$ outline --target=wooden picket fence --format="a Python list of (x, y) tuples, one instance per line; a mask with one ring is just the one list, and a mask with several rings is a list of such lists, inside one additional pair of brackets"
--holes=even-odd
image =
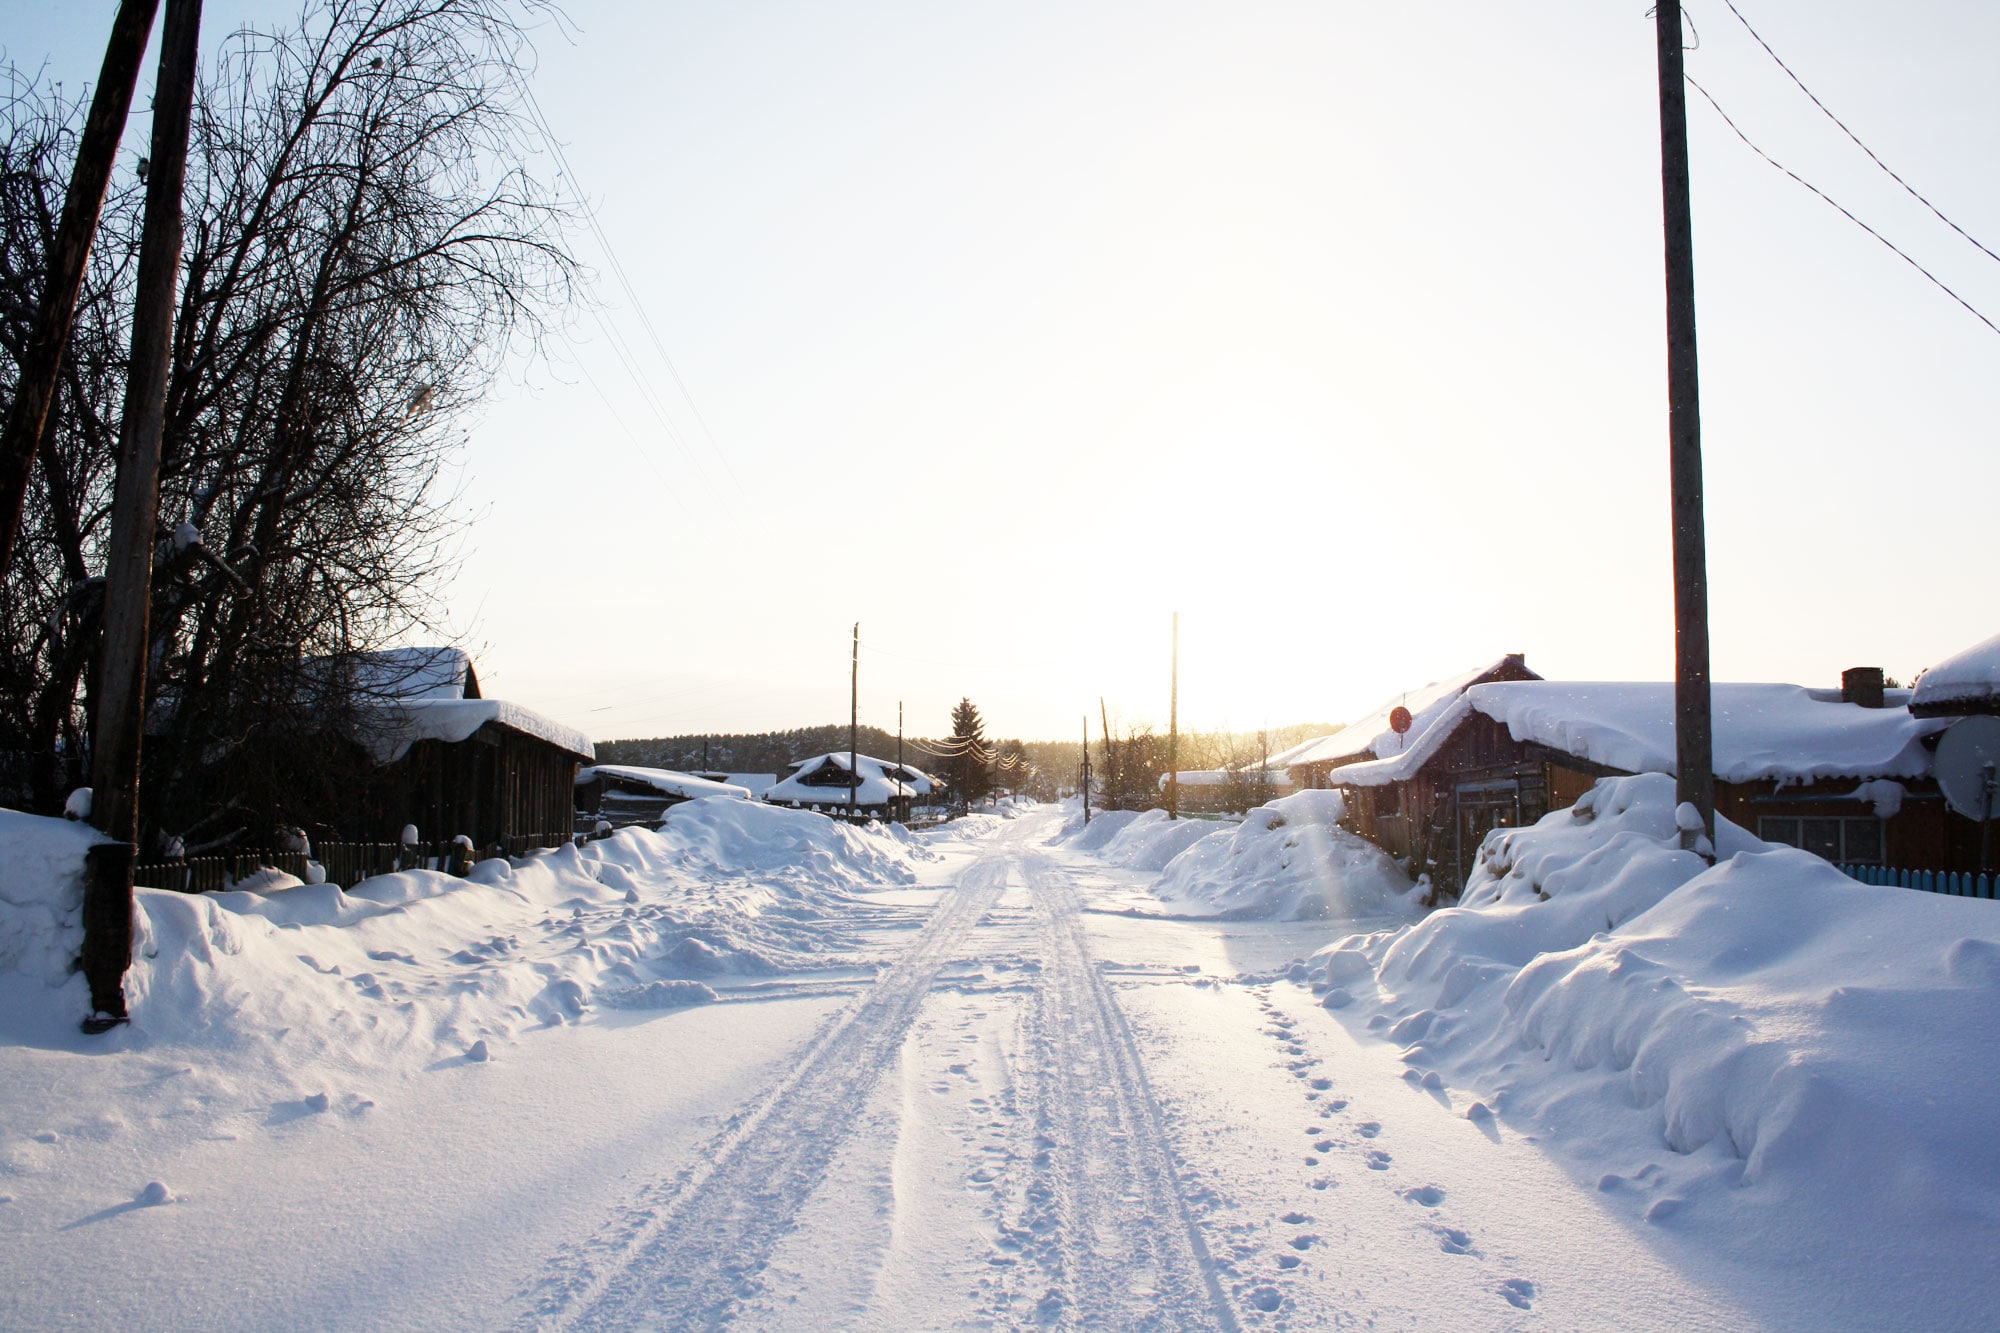
[[(453, 841), (406, 846), (394, 843), (330, 842), (316, 844), (311, 857), (323, 866), (327, 883), (350, 887), (370, 877), (407, 869), (430, 869), (463, 877), (476, 861), (497, 853), (516, 858), (571, 842), (570, 834), (514, 835), (479, 853)], [(275, 869), (301, 879), (306, 878), (306, 854), (256, 849), (134, 865), (134, 885), (190, 893), (226, 890), (265, 869)]]
[(1996, 876), (1958, 872), (1905, 870), (1879, 866), (1841, 865), (1840, 870), (1866, 884), (1910, 889), (1953, 896), (1987, 899), (1995, 899)]

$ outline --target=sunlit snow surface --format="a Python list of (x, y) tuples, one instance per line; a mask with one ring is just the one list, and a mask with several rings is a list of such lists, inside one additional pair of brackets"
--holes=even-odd
[(1590, 811), (1492, 840), (1464, 907), (1420, 919), (1384, 862), (1336, 837), (1330, 795), (1305, 792), (1231, 825), (1010, 807), (917, 836), (728, 800), (678, 806), (666, 826), (451, 878), (425, 874), (193, 898), (143, 892), (132, 1029), (94, 1040), (73, 1034), (84, 992), (66, 971), (84, 829), (0, 815), (0, 1327), (227, 1327), (1920, 1328), (1979, 1327), (1994, 1304), (1995, 1160), (1980, 1131), (1992, 1094), (1983, 1026), (2000, 986), (1994, 906), (1853, 886), (1801, 854), (1769, 851), (1730, 829), (1713, 872), (1671, 848), (1671, 785), (1640, 779), (1598, 787)]

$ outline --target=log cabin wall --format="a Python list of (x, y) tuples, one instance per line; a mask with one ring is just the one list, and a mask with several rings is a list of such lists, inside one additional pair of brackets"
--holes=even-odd
[(420, 741), (378, 778), (384, 798), (377, 806), (380, 828), (373, 836), (395, 839), (404, 824), (415, 824), (424, 838), (442, 840), (465, 834), (480, 849), (513, 837), (567, 838), (574, 824), (574, 783), (579, 757), (536, 737), (488, 722), (463, 742)]

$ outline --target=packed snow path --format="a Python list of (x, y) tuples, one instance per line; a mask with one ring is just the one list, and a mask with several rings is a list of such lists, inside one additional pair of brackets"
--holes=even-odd
[[(601, 1235), (558, 1256), (536, 1294), (535, 1325), (578, 1328), (717, 1327), (770, 1303), (767, 1270), (779, 1246), (826, 1182), (839, 1145), (870, 1128), (866, 1113), (879, 1088), (897, 1080), (920, 1007), (940, 984), (960, 995), (966, 1046), (996, 990), (1033, 997), (1017, 1016), (1022, 1061), (999, 1099), (973, 1098), (985, 1132), (971, 1180), (986, 1197), (987, 1246), (977, 1291), (978, 1319), (1059, 1326), (1231, 1328), (1236, 1326), (1179, 1186), (1138, 1052), (1115, 999), (1088, 954), (1076, 892), (1061, 867), (1021, 843), (1038, 820), (1019, 825), (966, 869), (908, 952), (803, 1053), (794, 1071), (705, 1145), (692, 1166), (650, 1188)], [(997, 983), (959, 971), (976, 959), (985, 970), (1021, 978)], [(958, 1060), (933, 1073), (972, 1080), (972, 1060)], [(966, 1256), (926, 1252), (924, 1259), (952, 1266)]]
[(1145, 879), (1045, 845), (1058, 815), (1023, 816), (973, 846), (919, 933), (867, 988), (798, 1049), (785, 1074), (736, 1109), (664, 1177), (637, 1187), (589, 1239), (563, 1246), (523, 1290), (524, 1328), (1151, 1328), (1748, 1328), (1764, 1320), (1701, 1285), (1618, 1224), (1532, 1145), (1467, 1119), (1449, 1092), (1410, 1083), (1392, 1048), (1359, 1044), (1288, 975), (1288, 962), (1327, 934), (1320, 924), (1179, 922), (1139, 916)]

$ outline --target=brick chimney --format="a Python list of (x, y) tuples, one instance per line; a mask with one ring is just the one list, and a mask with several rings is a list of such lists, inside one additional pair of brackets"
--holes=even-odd
[(1884, 690), (1884, 673), (1881, 667), (1857, 667), (1843, 671), (1841, 680), (1842, 700), (1868, 708), (1879, 709), (1885, 707)]

